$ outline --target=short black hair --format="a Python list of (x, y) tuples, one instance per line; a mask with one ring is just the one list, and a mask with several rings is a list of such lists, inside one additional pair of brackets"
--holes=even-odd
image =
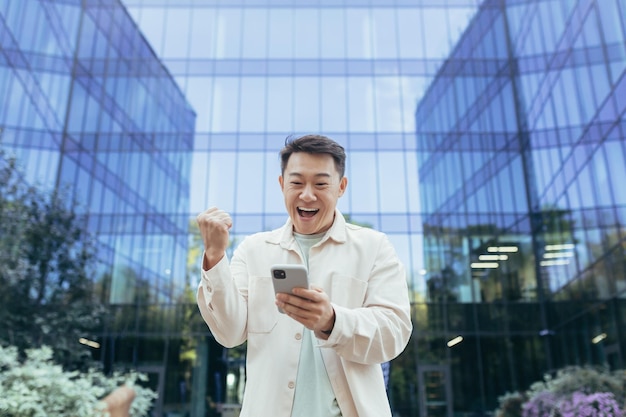
[(302, 152), (313, 154), (325, 154), (329, 155), (333, 158), (337, 172), (340, 174), (340, 178), (344, 178), (346, 157), (345, 149), (335, 141), (323, 135), (310, 134), (298, 137), (288, 136), (285, 140), (285, 145), (280, 152), (281, 164), (281, 174), (283, 175), (289, 159), (293, 153)]

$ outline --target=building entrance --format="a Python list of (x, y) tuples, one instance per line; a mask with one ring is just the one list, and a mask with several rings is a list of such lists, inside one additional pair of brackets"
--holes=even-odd
[(449, 367), (442, 365), (427, 365), (418, 367), (418, 381), (419, 391), (420, 417), (452, 417), (452, 393)]

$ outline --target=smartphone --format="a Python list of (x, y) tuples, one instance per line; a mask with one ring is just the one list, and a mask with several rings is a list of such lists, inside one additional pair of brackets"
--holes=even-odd
[[(279, 265), (273, 265), (271, 268), (272, 279), (275, 293), (283, 293), (292, 294), (292, 289), (297, 287), (309, 289), (307, 268), (303, 265), (295, 264), (281, 264)], [(279, 308), (280, 313), (284, 313), (284, 311)]]

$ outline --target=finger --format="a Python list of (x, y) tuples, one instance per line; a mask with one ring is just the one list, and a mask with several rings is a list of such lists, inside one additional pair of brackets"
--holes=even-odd
[(221, 225), (227, 230), (229, 230), (232, 226), (232, 220), (228, 214), (224, 214), (226, 215), (222, 215), (214, 217), (214, 218), (210, 220), (213, 221), (217, 224)]
[(284, 301), (276, 300), (275, 303), (286, 315), (292, 318), (297, 319), (301, 319), (302, 315), (301, 313), (302, 311), (303, 310), (293, 304)]
[(311, 289), (299, 288), (294, 288), (293, 293), (298, 296), (309, 300), (314, 302), (318, 302), (323, 301), (325, 297), (324, 292), (321, 288), (311, 285)]
[(199, 216), (208, 215), (218, 212), (220, 210), (216, 207), (214, 206), (209, 208), (203, 212), (200, 213)]
[(310, 324), (312, 318), (311, 313), (307, 310), (298, 307), (293, 305), (287, 305), (283, 307), (283, 311), (285, 311), (288, 316), (300, 322), (308, 327)]
[(281, 297), (282, 301), (288, 304), (293, 305), (297, 307), (301, 307), (305, 306), (311, 302), (309, 299), (298, 295), (294, 292), (293, 294), (283, 293), (284, 295)]
[(232, 226), (232, 220), (230, 216), (226, 211), (218, 209), (214, 207), (201, 213), (197, 216), (197, 220), (198, 224), (202, 225), (223, 224), (229, 230)]

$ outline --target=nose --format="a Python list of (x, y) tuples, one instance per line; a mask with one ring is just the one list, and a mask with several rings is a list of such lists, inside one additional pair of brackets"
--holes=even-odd
[(303, 201), (308, 202), (313, 201), (316, 199), (314, 191), (312, 186), (310, 185), (306, 185), (302, 190), (300, 195), (300, 199)]

